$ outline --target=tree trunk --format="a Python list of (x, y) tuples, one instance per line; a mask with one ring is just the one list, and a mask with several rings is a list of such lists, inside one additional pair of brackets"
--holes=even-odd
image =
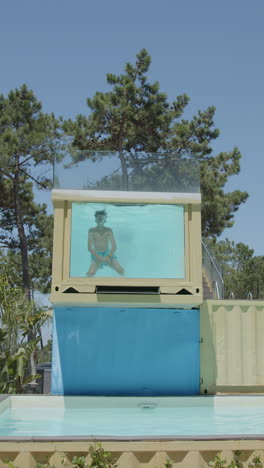
[[(19, 191), (19, 175), (18, 168), (14, 175), (13, 186), (16, 221), (18, 232), (20, 246), (20, 250), (22, 261), (22, 272), (23, 286), (25, 293), (26, 298), (30, 303), (32, 299), (31, 290), (31, 283), (29, 270), (28, 251), (28, 245), (24, 227), (23, 219), (23, 215), (20, 198)], [(36, 375), (36, 359), (34, 351), (30, 358), (30, 371), (31, 375)], [(34, 336), (32, 332), (28, 332), (28, 341), (33, 340)], [(36, 381), (31, 383), (36, 384)]]
[(125, 129), (125, 115), (123, 112), (121, 123), (118, 139), (118, 146), (119, 156), (121, 164), (122, 174), (122, 190), (128, 190), (128, 174), (126, 161), (123, 150), (124, 131)]
[(127, 191), (128, 189), (128, 174), (126, 160), (123, 151), (119, 151), (119, 156), (121, 164), (122, 174), (122, 189)]
[(22, 260), (22, 273), (23, 285), (26, 297), (31, 302), (31, 284), (29, 271), (28, 252), (28, 246), (24, 228), (23, 217), (21, 205), (20, 201), (19, 188), (19, 175), (17, 171), (14, 178), (13, 186), (14, 192), (15, 213), (19, 239), (21, 256)]

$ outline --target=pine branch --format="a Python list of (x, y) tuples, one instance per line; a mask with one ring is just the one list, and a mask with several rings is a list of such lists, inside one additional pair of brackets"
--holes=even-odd
[(27, 177), (34, 181), (34, 182), (40, 186), (44, 189), (48, 188), (46, 187), (48, 186), (44, 183), (40, 181), (34, 177), (25, 170), (21, 168), (20, 167), (20, 171), (24, 173)]
[(11, 174), (9, 173), (2, 168), (0, 168), (0, 173), (7, 177), (8, 178), (13, 181), (14, 179), (15, 178), (11, 176), (13, 175), (9, 175)]

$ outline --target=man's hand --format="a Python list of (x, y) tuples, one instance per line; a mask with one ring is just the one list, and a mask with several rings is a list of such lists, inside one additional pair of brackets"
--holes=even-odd
[(104, 257), (104, 262), (110, 264), (112, 261), (112, 256), (111, 258), (108, 254), (108, 256)]

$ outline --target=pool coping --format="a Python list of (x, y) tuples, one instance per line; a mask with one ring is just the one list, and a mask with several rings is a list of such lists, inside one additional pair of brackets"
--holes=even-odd
[(0, 394), (0, 402), (4, 401), (6, 399), (11, 396), (13, 395), (11, 394)]
[(69, 441), (78, 442), (94, 442), (99, 441), (106, 442), (110, 441), (117, 442), (143, 442), (147, 441), (150, 442), (181, 441), (214, 441), (247, 440), (264, 440), (264, 434), (234, 434), (232, 435), (229, 434), (225, 435), (219, 435), (215, 436), (207, 435), (195, 436), (197, 435), (189, 436), (168, 436), (164, 435), (150, 436), (99, 436), (101, 435), (93, 436), (25, 436), (27, 437), (19, 436), (10, 436), (0, 437), (0, 443), (3, 442), (71, 442)]

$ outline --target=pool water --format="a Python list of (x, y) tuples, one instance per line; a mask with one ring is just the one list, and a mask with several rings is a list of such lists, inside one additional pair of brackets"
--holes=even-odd
[(24, 396), (9, 398), (0, 404), (0, 437), (9, 436), (23, 437), (36, 436), (115, 436), (119, 437), (130, 436), (208, 436), (231, 435), (264, 435), (264, 396), (232, 397), (170, 397), (145, 399), (132, 397), (117, 398), (99, 397), (44, 397)]
[[(185, 243), (184, 224), (184, 209), (183, 205), (137, 204), (94, 203), (86, 202), (78, 203), (72, 202), (71, 234), (70, 277), (86, 277), (86, 273), (91, 263), (91, 256), (87, 247), (89, 229), (95, 228), (95, 211), (105, 210), (107, 214), (107, 220), (105, 226), (112, 230), (117, 246), (115, 256), (124, 269), (126, 278), (185, 278), (184, 264), (185, 254), (184, 247)], [(97, 277), (119, 277), (118, 273), (107, 265), (101, 265), (96, 274)]]

